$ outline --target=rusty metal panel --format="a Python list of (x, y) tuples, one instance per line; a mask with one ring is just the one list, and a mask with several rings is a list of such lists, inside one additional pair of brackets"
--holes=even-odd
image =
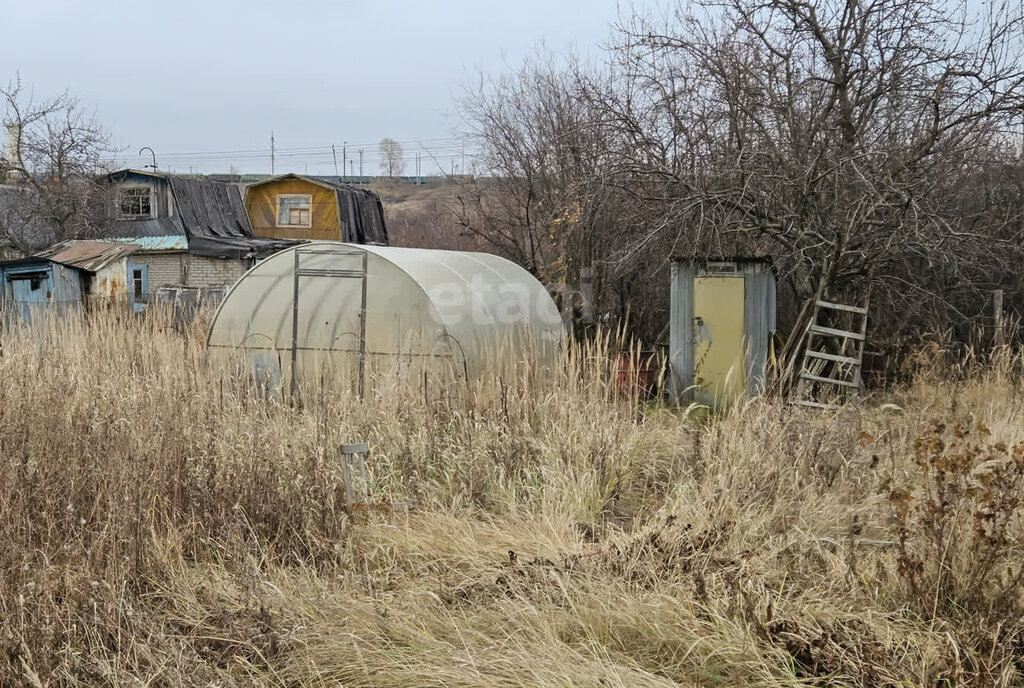
[(94, 273), (101, 270), (110, 264), (127, 256), (139, 249), (138, 245), (117, 243), (103, 241), (69, 240), (54, 245), (36, 254), (36, 258), (44, 258), (60, 264)]

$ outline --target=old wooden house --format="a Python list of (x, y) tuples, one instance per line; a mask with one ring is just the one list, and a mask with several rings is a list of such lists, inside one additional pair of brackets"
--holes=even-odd
[(143, 303), (164, 286), (219, 290), (231, 285), (257, 261), (282, 249), (295, 245), (294, 241), (255, 236), (249, 223), (239, 185), (205, 179), (133, 170), (122, 170), (106, 176), (106, 182), (112, 186), (114, 201), (106, 233), (114, 242), (139, 244), (131, 277), (137, 298), (135, 303)]
[(362, 244), (388, 245), (388, 238), (381, 201), (377, 193), (321, 177), (311, 177), (294, 174), (284, 174), (248, 185), (244, 202), (255, 236), (278, 239), (331, 240)]

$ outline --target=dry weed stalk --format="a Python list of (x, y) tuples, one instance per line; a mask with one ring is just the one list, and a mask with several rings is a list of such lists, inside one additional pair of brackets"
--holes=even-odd
[[(963, 520), (964, 550), (936, 562), (938, 578), (906, 575), (931, 526), (912, 501), (902, 520), (891, 520), (892, 489), (928, 492), (933, 452), (914, 442), (945, 422), (948, 434), (969, 409), (990, 431), (976, 460), (1022, 440), (1019, 360), (1009, 357), (944, 381), (938, 369), (875, 406), (833, 416), (796, 411), (767, 400), (750, 400), (723, 416), (691, 417), (664, 404), (616, 397), (605, 343), (569, 348), (557, 369), (522, 373), (447, 395), (383, 384), (363, 401), (326, 383), (299, 406), (273, 400), (232, 368), (211, 366), (202, 347), (202, 328), (179, 332), (164, 313), (142, 319), (100, 314), (4, 333), (0, 415), (0, 683), (28, 685), (221, 685), (474, 686), (865, 685), (927, 684), (1020, 685), (1021, 638), (1015, 625), (983, 623), (994, 590), (1007, 610), (1020, 603), (1017, 590), (980, 573), (985, 594), (972, 599), (971, 536)], [(371, 443), (370, 488), (374, 502), (416, 503), (417, 508), (347, 516), (337, 447), (356, 439)], [(1020, 519), (1000, 520), (989, 571), (1020, 571)], [(931, 605), (936, 586), (951, 589), (959, 605)]]

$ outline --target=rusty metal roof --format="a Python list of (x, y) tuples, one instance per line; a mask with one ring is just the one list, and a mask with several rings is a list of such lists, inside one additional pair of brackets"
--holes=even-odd
[(69, 240), (56, 244), (34, 255), (43, 258), (65, 265), (90, 272), (97, 272), (113, 262), (133, 253), (139, 249), (139, 245), (83, 240)]

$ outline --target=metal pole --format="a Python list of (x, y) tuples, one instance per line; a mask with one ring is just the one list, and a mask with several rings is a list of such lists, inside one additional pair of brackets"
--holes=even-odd
[(359, 373), (358, 390), (359, 398), (363, 400), (364, 392), (366, 348), (366, 324), (367, 316), (366, 312), (367, 302), (367, 263), (368, 253), (363, 250), (362, 257), (362, 270), (361, 301), (359, 350)]
[(297, 248), (294, 253), (293, 284), (293, 306), (292, 315), (293, 319), (292, 328), (291, 366), (290, 394), (294, 399), (297, 389), (297, 380), (296, 376), (297, 354), (298, 323), (299, 303), (299, 272), (300, 266), (299, 251)]
[(338, 166), (337, 162), (335, 145), (332, 142), (332, 154), (336, 176), (338, 176)]

